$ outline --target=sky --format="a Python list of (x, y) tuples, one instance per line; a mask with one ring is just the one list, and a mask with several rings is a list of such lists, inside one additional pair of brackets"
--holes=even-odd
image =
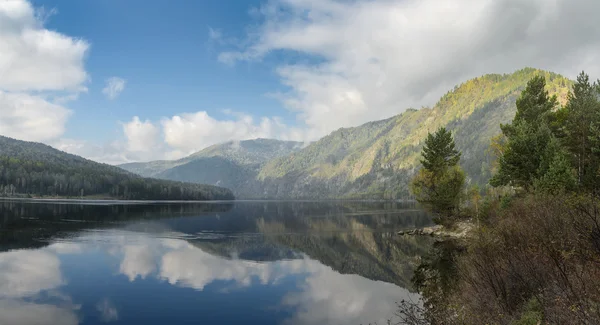
[(177, 159), (222, 141), (268, 138), (311, 142), (341, 127), (350, 127), (399, 114), (407, 109), (434, 105), (438, 98), (461, 82), (488, 73), (509, 73), (525, 67), (545, 69), (573, 78), (583, 69), (594, 79), (600, 77), (600, 26), (597, 22), (600, 5), (598, 0), (258, 0), (241, 1), (203, 0), (88, 0), (0, 0), (0, 135), (48, 144), (65, 151), (110, 164), (161, 159)]

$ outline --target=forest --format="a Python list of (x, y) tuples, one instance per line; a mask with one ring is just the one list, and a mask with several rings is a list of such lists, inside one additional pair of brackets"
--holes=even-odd
[(230, 190), (214, 186), (162, 180), (141, 177), (113, 166), (98, 163), (73, 155), (68, 154), (39, 143), (28, 142), (16, 140), (5, 137), (0, 137), (0, 196), (11, 197), (55, 197), (78, 198), (86, 197), (99, 198), (108, 198), (132, 200), (230, 200), (234, 198)]
[(468, 225), (471, 230), (458, 240), (444, 240), (437, 243), (429, 254), (424, 257), (412, 280), (422, 297), (421, 303), (400, 301), (398, 314), (403, 324), (497, 324), (520, 325), (557, 324), (600, 324), (600, 81), (590, 82), (588, 75), (582, 72), (573, 86), (564, 105), (560, 105), (555, 95), (550, 97), (544, 76), (532, 77), (516, 102), (517, 110), (512, 122), (500, 125), (501, 133), (493, 138), (490, 150), (496, 157), (492, 168), (493, 176), (484, 190), (465, 183), (465, 173), (460, 166), (461, 153), (457, 148), (451, 133), (444, 128), (429, 134), (422, 152), (421, 168), (411, 184), (414, 195), (435, 217), (435, 221), (448, 229), (456, 228), (458, 224)]

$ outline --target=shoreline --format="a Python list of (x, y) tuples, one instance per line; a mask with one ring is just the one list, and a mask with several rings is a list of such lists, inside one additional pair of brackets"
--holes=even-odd
[(469, 233), (473, 230), (474, 226), (472, 222), (468, 221), (462, 221), (457, 223), (452, 229), (446, 227), (442, 225), (436, 225), (399, 231), (395, 234), (402, 236), (426, 236), (435, 237), (441, 239), (463, 239), (467, 237)]

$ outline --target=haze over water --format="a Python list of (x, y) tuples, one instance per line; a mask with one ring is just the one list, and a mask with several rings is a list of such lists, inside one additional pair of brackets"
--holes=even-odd
[(413, 206), (393, 203), (277, 202), (116, 204), (95, 204), (0, 201), (0, 324), (28, 325), (36, 324), (353, 324), (382, 323), (393, 316), (396, 301), (419, 298), (410, 287), (410, 277), (420, 255), (425, 254), (432, 243), (430, 238), (394, 236), (398, 230), (431, 224), (429, 216)]

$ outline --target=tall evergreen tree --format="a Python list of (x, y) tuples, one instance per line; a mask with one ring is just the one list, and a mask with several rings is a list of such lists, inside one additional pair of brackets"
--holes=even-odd
[(528, 83), (525, 90), (521, 94), (520, 98), (517, 99), (516, 103), (517, 111), (513, 120), (512, 125), (520, 121), (524, 121), (535, 127), (545, 122), (550, 122), (553, 118), (553, 112), (558, 104), (558, 101), (556, 95), (551, 97), (546, 89), (546, 79), (542, 76), (535, 76)]
[(577, 181), (570, 160), (570, 156), (557, 138), (552, 137), (548, 145), (542, 153), (540, 168), (538, 172), (540, 178), (534, 179), (534, 186), (537, 191), (553, 194), (559, 194), (562, 192), (575, 190), (577, 186)]
[(494, 186), (510, 185), (523, 188), (527, 191), (532, 190), (536, 181), (541, 178), (548, 169), (545, 164), (553, 159), (543, 159), (548, 155), (546, 151), (549, 144), (553, 141), (555, 132), (552, 127), (556, 125), (556, 116), (553, 111), (557, 104), (556, 96), (550, 97), (545, 89), (545, 80), (541, 75), (530, 80), (516, 103), (517, 112), (511, 124), (501, 125), (502, 132), (506, 138), (506, 142), (499, 160), (498, 172), (489, 182)]
[(423, 167), (412, 181), (411, 186), (412, 191), (418, 201), (436, 215), (435, 221), (439, 223), (449, 224), (458, 212), (465, 181), (465, 175), (458, 164), (461, 156), (460, 152), (456, 150), (454, 140), (450, 132), (443, 128), (441, 128), (433, 134), (428, 134), (425, 144), (422, 150), (423, 159), (421, 161)]
[(564, 109), (565, 113), (564, 130), (564, 142), (572, 156), (572, 163), (577, 171), (577, 180), (580, 187), (585, 190), (590, 191), (597, 191), (600, 186), (600, 178), (597, 171), (600, 167), (600, 157), (594, 152), (597, 147), (594, 139), (595, 129), (600, 123), (600, 85), (597, 83), (592, 84), (589, 80), (589, 76), (583, 72), (578, 77), (573, 89), (569, 94), (568, 101)]
[(433, 134), (429, 133), (422, 151), (422, 158), (421, 163), (425, 169), (433, 173), (443, 173), (446, 169), (457, 165), (460, 159), (461, 154), (456, 150), (454, 141), (451, 132), (447, 131), (443, 126)]

